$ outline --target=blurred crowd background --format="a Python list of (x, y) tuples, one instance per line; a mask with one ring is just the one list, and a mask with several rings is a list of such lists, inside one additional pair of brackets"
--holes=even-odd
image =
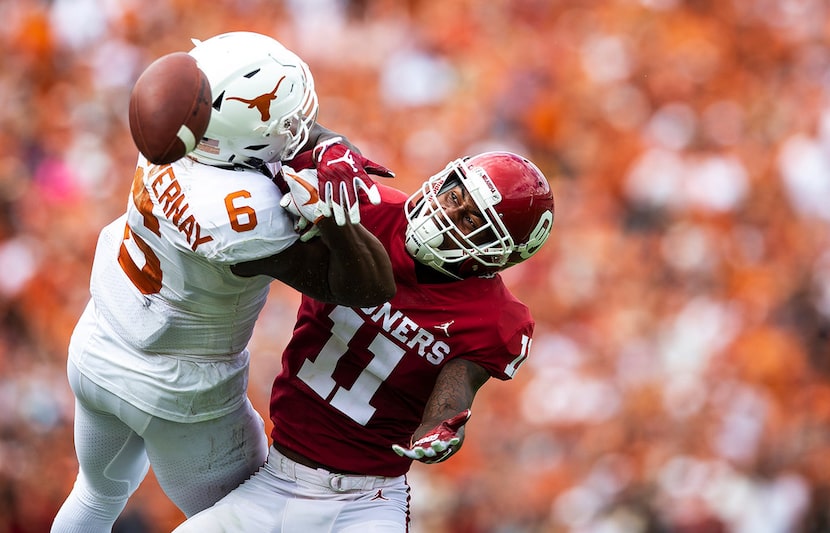
[[(557, 202), (553, 237), (534, 259), (504, 273), (508, 284), (532, 309), (538, 322), (531, 357), (513, 382), (488, 382), (475, 404), (464, 451), (446, 464), (413, 467), (413, 533), (639, 533), (773, 533), (830, 531), (830, 9), (824, 0), (5, 0), (0, 3), (0, 386), (0, 532), (45, 532), (77, 473), (72, 436), (73, 405), (64, 370), (69, 335), (88, 297), (88, 278), (98, 230), (124, 210), (137, 153), (127, 130), (128, 93), (142, 69), (161, 54), (191, 49), (190, 40), (238, 29), (272, 34), (309, 63), (318, 86), (321, 124), (344, 132), (371, 158), (397, 170), (392, 185), (409, 192), (453, 158), (491, 148), (507, 148), (530, 156), (548, 176)], [(276, 283), (254, 339), (250, 396), (267, 420), (268, 393), (293, 322), (298, 295)], [(118, 532), (167, 532), (182, 519), (149, 475), (116, 526)]]

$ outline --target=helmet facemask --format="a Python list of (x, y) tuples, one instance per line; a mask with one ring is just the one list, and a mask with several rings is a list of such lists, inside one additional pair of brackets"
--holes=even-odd
[(287, 161), (293, 159), (308, 141), (310, 136), (310, 132), (316, 121), (318, 110), (318, 102), (314, 86), (313, 78), (305, 63), (301, 64), (306, 84), (302, 99), (295, 111), (275, 120), (263, 130), (265, 137), (280, 136), (284, 137), (286, 141), (282, 150), (278, 151), (278, 155), (272, 161)]
[[(428, 179), (419, 190), (408, 199), (405, 209), (408, 224), (406, 232), (406, 248), (415, 259), (447, 275), (457, 279), (497, 271), (504, 267), (515, 247), (513, 239), (501, 220), (496, 207), (503, 198), (483, 168), (468, 165), (465, 158), (450, 162), (441, 172)], [(474, 201), (484, 222), (466, 235), (453, 221), (442, 204), (440, 197), (458, 185), (462, 186)]]

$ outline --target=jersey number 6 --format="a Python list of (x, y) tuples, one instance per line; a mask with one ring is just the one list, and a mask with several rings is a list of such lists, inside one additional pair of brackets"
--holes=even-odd
[[(160, 259), (153, 250), (151, 245), (134, 232), (128, 222), (125, 226), (123, 239), (119, 250), (118, 261), (122, 269), (133, 284), (141, 293), (146, 295), (159, 293), (161, 289), (163, 276)], [(154, 204), (150, 194), (144, 184), (144, 168), (137, 167), (132, 188), (132, 199), (136, 208), (143, 217), (143, 225), (154, 234), (161, 238), (160, 224), (158, 218), (153, 213)], [(258, 223), (255, 210), (249, 206), (235, 206), (234, 201), (239, 198), (249, 198), (251, 193), (242, 189), (228, 194), (224, 199), (224, 205), (229, 218), (231, 228), (240, 233), (254, 229)], [(171, 166), (153, 167), (153, 169), (162, 168), (175, 180)], [(144, 257), (143, 266), (139, 267), (134, 257)]]

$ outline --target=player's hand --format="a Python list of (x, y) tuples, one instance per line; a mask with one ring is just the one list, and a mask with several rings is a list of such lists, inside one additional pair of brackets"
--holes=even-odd
[(317, 234), (318, 230), (314, 224), (324, 217), (332, 215), (319, 195), (317, 174), (315, 169), (307, 169), (295, 171), (290, 167), (283, 165), (282, 170), (283, 176), (290, 192), (284, 195), (280, 202), (281, 207), (299, 219), (294, 227), (301, 235), (301, 241), (307, 241)]
[(317, 166), (320, 194), (324, 203), (330, 208), (338, 225), (345, 225), (347, 221), (353, 224), (360, 223), (359, 201), (358, 197), (361, 190), (366, 193), (370, 202), (374, 205), (380, 204), (380, 192), (369, 174), (387, 177), (394, 177), (394, 172), (364, 157), (344, 144), (341, 137), (333, 137), (318, 144), (313, 151), (313, 156)]
[(406, 448), (396, 444), (391, 448), (400, 456), (428, 464), (438, 463), (445, 460), (455, 452), (462, 438), (458, 433), (459, 429), (468, 421), (471, 415), (471, 410), (467, 409), (449, 419), (445, 420), (422, 437)]

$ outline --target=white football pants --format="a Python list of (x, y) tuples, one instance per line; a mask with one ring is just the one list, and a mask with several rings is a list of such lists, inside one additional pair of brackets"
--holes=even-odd
[(405, 476), (383, 477), (333, 474), (321, 469), (313, 469), (299, 464), (283, 456), (272, 445), (267, 463), (250, 478), (215, 505), (191, 518), (174, 530), (174, 533), (405, 533), (409, 519), (409, 488)]
[(110, 532), (116, 519), (124, 508), (130, 495), (137, 489), (151, 465), (160, 485), (166, 494), (187, 517), (209, 507), (245, 480), (265, 462), (268, 449), (263, 420), (248, 400), (236, 411), (217, 419), (192, 423), (179, 423), (151, 416), (90, 381), (70, 362), (68, 366), (68, 378), (76, 397), (74, 426), (76, 452), (80, 467), (74, 487), (53, 521), (52, 532)]

